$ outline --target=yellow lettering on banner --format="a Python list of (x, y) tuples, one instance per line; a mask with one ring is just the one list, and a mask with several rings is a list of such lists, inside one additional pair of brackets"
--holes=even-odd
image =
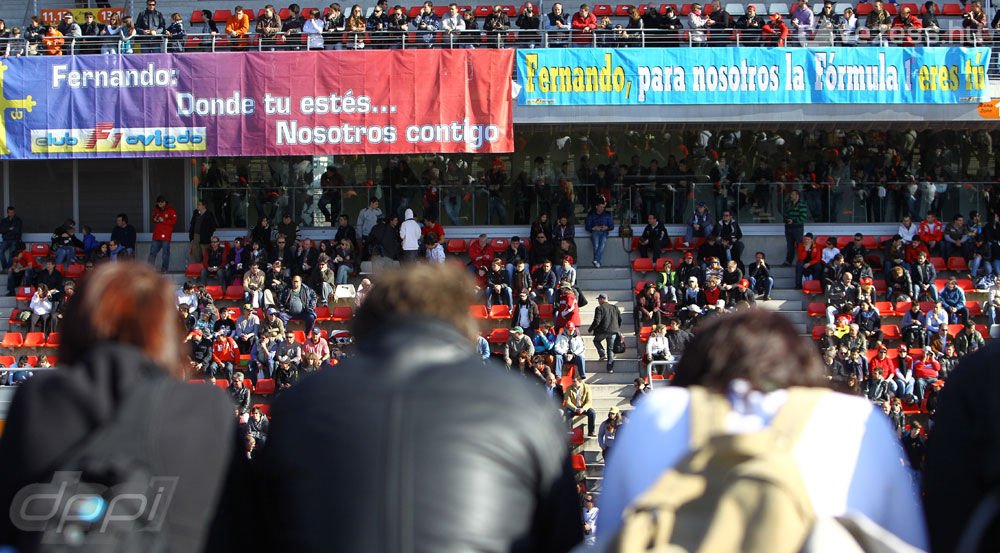
[(623, 66), (613, 65), (611, 53), (604, 53), (603, 65), (576, 65), (550, 66), (540, 65), (538, 53), (527, 53), (524, 59), (524, 89), (526, 93), (604, 93), (624, 91), (628, 83)]

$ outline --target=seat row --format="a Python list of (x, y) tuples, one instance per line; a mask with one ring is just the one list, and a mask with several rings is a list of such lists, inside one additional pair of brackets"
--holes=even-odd
[[(803, 281), (802, 292), (807, 295), (821, 295), (824, 293), (822, 281), (815, 279)], [(966, 293), (973, 293), (978, 291), (971, 279), (963, 278), (956, 279), (958, 288), (960, 288)], [(875, 287), (877, 293), (882, 294), (887, 293), (887, 282), (883, 279), (874, 279), (872, 283)], [(935, 287), (940, 290), (948, 283), (949, 279), (935, 279)]]
[[(902, 333), (898, 325), (892, 324), (883, 324), (880, 328), (883, 334), (883, 340), (892, 340), (897, 341), (902, 339)], [(814, 340), (821, 340), (825, 334), (825, 325), (813, 325), (811, 335)], [(975, 329), (980, 332), (985, 340), (989, 340), (990, 336), (989, 327), (984, 324), (976, 324)], [(948, 326), (948, 335), (953, 338), (962, 330), (962, 325), (953, 324)], [(874, 343), (869, 345), (874, 347)]]
[[(10, 367), (15, 365), (17, 359), (15, 356), (7, 355), (0, 355), (0, 366), (5, 367)], [(28, 355), (26, 356), (29, 367), (37, 368), (39, 364), (40, 356), (32, 355)], [(44, 356), (48, 361), (50, 365), (54, 367), (57, 366), (58, 359), (57, 356), (49, 355), (48, 356)]]
[(42, 332), (29, 332), (23, 335), (19, 332), (6, 332), (0, 344), (0, 347), (7, 349), (22, 348), (58, 348), (60, 344), (60, 332), (52, 332), (47, 336)]
[[(903, 317), (910, 309), (913, 302), (898, 302), (894, 308), (892, 303), (887, 301), (875, 302), (874, 307), (881, 317)], [(807, 314), (811, 317), (821, 317), (826, 315), (826, 310), (827, 304), (824, 302), (810, 302), (807, 306)], [(981, 305), (975, 301), (966, 301), (965, 305), (971, 317), (982, 316), (983, 312)], [(926, 313), (934, 308), (934, 302), (929, 301), (925, 301), (918, 304), (922, 313)]]

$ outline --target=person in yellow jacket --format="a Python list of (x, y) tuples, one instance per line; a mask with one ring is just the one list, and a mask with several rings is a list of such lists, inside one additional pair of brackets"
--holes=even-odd
[(563, 411), (566, 418), (571, 421), (576, 416), (586, 416), (588, 424), (588, 437), (595, 437), (595, 412), (592, 406), (592, 396), (590, 386), (584, 382), (580, 375), (576, 374), (573, 379), (573, 383), (566, 393), (563, 405)]

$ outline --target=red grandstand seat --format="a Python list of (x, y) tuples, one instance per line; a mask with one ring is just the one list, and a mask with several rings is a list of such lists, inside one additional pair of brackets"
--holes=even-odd
[(583, 427), (575, 427), (570, 433), (570, 441), (571, 445), (575, 447), (582, 446), (585, 442), (584, 431)]
[(272, 395), (275, 391), (275, 381), (272, 379), (258, 379), (257, 383), (255, 387), (255, 393), (259, 395)]
[(316, 318), (317, 321), (327, 321), (331, 320), (332, 315), (329, 307), (325, 306), (318, 306), (315, 308)]
[(947, 264), (944, 258), (940, 257), (930, 257), (929, 260), (934, 268), (938, 271), (943, 271), (947, 269)]
[(897, 340), (901, 339), (901, 331), (897, 325), (889, 324), (884, 324), (880, 326), (883, 333), (884, 339), (889, 340)]
[(678, 236), (680, 237), (676, 237), (673, 243), (673, 248), (677, 250), (686, 251), (695, 250), (702, 245), (705, 239), (700, 237), (694, 238), (694, 242), (689, 243), (686, 247), (684, 244), (684, 237)]
[(637, 295), (645, 288), (647, 284), (652, 284), (652, 281), (643, 280), (639, 280), (641, 281), (637, 281), (634, 290), (634, 294)]
[(902, 3), (900, 7), (902, 8), (906, 8), (910, 9), (911, 14), (916, 15), (920, 13), (920, 9), (917, 4), (913, 3)]
[(918, 304), (921, 312), (926, 313), (933, 309), (935, 305), (935, 302), (929, 301), (923, 301)]
[(971, 279), (964, 278), (958, 278), (957, 281), (957, 286), (967, 293), (974, 292), (977, 290), (974, 284)]
[(351, 307), (347, 306), (339, 306), (332, 309), (330, 320), (336, 322), (345, 322), (350, 321), (353, 317), (353, 311)]
[(495, 238), (490, 240), (490, 243), (495, 253), (499, 254), (505, 251), (509, 245), (509, 240), (505, 238)]
[(586, 462), (584, 456), (581, 454), (573, 454), (572, 457), (572, 467), (574, 471), (582, 472), (586, 470)]
[(37, 367), (38, 365), (38, 357), (33, 355), (27, 355), (26, 358), (27, 358), (27, 362), (30, 367)]
[(82, 277), (85, 271), (85, 265), (78, 263), (74, 263), (67, 266), (63, 272), (65, 278), (76, 279)]
[(224, 23), (228, 21), (232, 16), (232, 11), (225, 9), (217, 9), (213, 14), (213, 21), (218, 22)]
[(861, 16), (870, 14), (874, 9), (873, 3), (866, 2), (862, 2), (857, 4), (856, 11), (856, 15)]
[(10, 367), (16, 363), (16, 359), (12, 356), (8, 355), (2, 355), (0, 358), (0, 366), (5, 368)]
[(25, 347), (37, 348), (44, 347), (46, 342), (45, 334), (42, 332), (28, 332), (25, 336), (22, 346)]
[(594, 7), (594, 11), (595, 17), (601, 17), (610, 16), (614, 15), (614, 11), (611, 5), (607, 4), (595, 4)]
[(539, 317), (545, 319), (554, 319), (554, 308), (552, 304), (542, 304), (538, 305)]
[[(513, 5), (502, 5), (502, 12), (511, 17), (517, 17), (517, 8)], [(447, 12), (447, 6), (442, 6), (444, 9), (443, 13), (439, 15), (444, 16)]]
[(242, 301), (244, 297), (244, 290), (242, 284), (232, 284), (225, 289), (224, 295), (224, 299), (236, 301)]
[(187, 265), (185, 272), (185, 277), (190, 278), (199, 278), (204, 267), (202, 263), (191, 263)]
[(897, 316), (902, 316), (912, 307), (912, 302), (897, 302), (894, 311)]
[(655, 272), (661, 272), (664, 270), (666, 262), (670, 261), (673, 267), (677, 267), (677, 263), (674, 259), (663, 257), (657, 259), (654, 265)]
[(223, 378), (219, 378), (221, 379), (216, 379), (214, 385), (219, 388), (223, 390), (224, 390), (228, 389), (230, 384), (229, 381)]
[(974, 301), (966, 301), (965, 304), (968, 311), (969, 316), (982, 316), (983, 312), (981, 306), (978, 302)]
[(61, 332), (53, 332), (48, 335), (45, 343), (45, 347), (52, 348), (58, 348), (60, 344), (61, 338)]
[(885, 4), (884, 2), (884, 9), (891, 15), (896, 15), (897, 12), (895, 4), (886, 2)]
[(958, 324), (950, 325), (947, 328), (948, 335), (953, 339), (962, 329), (964, 325)]
[(300, 344), (304, 344), (306, 338), (304, 330), (293, 330), (294, 341)]
[(17, 332), (6, 332), (3, 339), (0, 343), (0, 347), (7, 348), (15, 348), (22, 347), (24, 342), (24, 338), (21, 333)]
[(15, 291), (15, 299), (18, 301), (29, 301), (36, 290), (32, 287), (26, 286), (17, 287)]
[(488, 337), (488, 342), (494, 344), (501, 344), (506, 343), (509, 337), (510, 331), (506, 328), (495, 328), (491, 329)]
[(465, 239), (456, 238), (447, 240), (446, 249), (447, 253), (454, 254), (461, 254), (466, 252), (467, 246)]
[(636, 236), (633, 236), (630, 243), (631, 245), (629, 250), (634, 251), (638, 250), (640, 237)]
[(49, 355), (51, 356), (46, 356), (46, 358), (51, 366), (54, 367), (58, 366), (58, 356), (57, 356)]
[(492, 5), (477, 5), (475, 8), (474, 14), (476, 18), (482, 18), (488, 16), (492, 11)]
[(941, 15), (948, 16), (959, 16), (963, 15), (963, 5), (959, 3), (945, 3), (941, 8)]
[(807, 295), (815, 295), (822, 294), (823, 290), (821, 281), (817, 280), (807, 280), (803, 282), (802, 289), (803, 293)]
[(814, 317), (825, 316), (826, 312), (826, 304), (823, 302), (810, 302), (807, 306), (807, 316)]
[(644, 326), (640, 328), (640, 335), (639, 337), (641, 342), (647, 342), (651, 334), (652, 328), (651, 326)]
[(896, 312), (891, 303), (892, 302), (883, 301), (879, 302), (875, 302), (874, 307), (881, 317), (894, 316)]
[(205, 22), (205, 20), (201, 10), (194, 10), (191, 15), (190, 20), (191, 24), (200, 24)]
[(686, 16), (690, 14), (692, 9), (692, 4), (688, 3), (686, 3), (681, 5), (680, 15), (682, 16)]
[(20, 313), (25, 310), (14, 308), (16, 309), (12, 309), (8, 321), (8, 327), (22, 326), (26, 324), (25, 321), (20, 320)]
[(224, 292), (222, 287), (218, 285), (211, 285), (206, 287), (206, 292), (211, 296), (213, 300), (220, 301), (224, 299)]
[(811, 330), (811, 335), (813, 340), (820, 340), (824, 336), (825, 332), (825, 325), (814, 325)]
[(33, 243), (30, 247), (29, 252), (34, 256), (46, 257), (50, 255), (51, 250), (49, 244), (41, 243)]
[(632, 269), (637, 272), (650, 272), (654, 270), (654, 266), (651, 258), (644, 258), (640, 257), (633, 260), (632, 265)]
[(483, 320), (488, 318), (489, 314), (485, 306), (476, 304), (469, 306), (469, 314), (472, 318)]
[(627, 17), (629, 14), (629, 10), (635, 6), (631, 4), (618, 4), (615, 8), (614, 15), (620, 17)]
[(988, 325), (983, 324), (977, 324), (973, 327), (980, 332), (984, 339), (988, 340), (991, 337)]
[(887, 291), (887, 282), (883, 279), (875, 279), (873, 283), (878, 294), (885, 294)]
[(262, 414), (270, 419), (271, 415), (271, 404), (258, 403), (253, 405), (254, 408), (260, 408)]
[(959, 271), (964, 272), (968, 271), (968, 264), (965, 257), (954, 256), (947, 259), (947, 270), (952, 271)]
[(511, 315), (511, 311), (509, 306), (505, 305), (493, 305), (490, 309), (489, 314), (489, 318), (495, 320), (506, 320), (510, 319)]

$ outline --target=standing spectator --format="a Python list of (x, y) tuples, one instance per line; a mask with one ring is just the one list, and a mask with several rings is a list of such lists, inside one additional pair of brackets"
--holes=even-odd
[(156, 51), (156, 35), (162, 35), (166, 28), (166, 20), (162, 13), (156, 9), (157, 4), (156, 0), (147, 0), (146, 5), (146, 9), (137, 16), (134, 24), (136, 32), (141, 38), (144, 48), (149, 47), (152, 51)]
[[(781, 13), (772, 13), (769, 20), (761, 28), (761, 33), (763, 45), (768, 46), (784, 47), (789, 33), (789, 28), (783, 19)], [(787, 221), (788, 215), (786, 212), (786, 237), (788, 230), (788, 225)], [(806, 215), (808, 215), (808, 207), (806, 207)], [(796, 190), (791, 193), (798, 195)]]
[[(317, 9), (310, 10), (310, 18), (303, 24), (302, 32), (307, 35), (307, 48), (311, 50), (320, 50), (324, 49), (324, 40), (323, 33), (325, 29), (325, 24), (321, 17), (321, 12)], [(327, 206), (323, 204), (321, 198), (320, 203), (321, 210)], [(327, 167), (328, 170), (333, 166), (331, 165)], [(329, 215), (326, 219), (329, 220)]]
[(262, 44), (273, 48), (277, 41), (278, 33), (282, 32), (282, 22), (278, 13), (273, 5), (269, 4), (264, 7), (264, 12), (257, 20), (255, 31), (260, 37)]
[(549, 43), (556, 47), (560, 47), (566, 44), (567, 33), (570, 29), (570, 23), (566, 15), (563, 11), (562, 3), (556, 2), (552, 6), (550, 13), (547, 14), (544, 27), (550, 36)]
[(38, 55), (38, 47), (42, 42), (43, 36), (46, 31), (45, 27), (41, 23), (39, 16), (32, 16), (24, 31), (25, 38), (27, 42), (27, 55)]
[(73, 219), (68, 219), (60, 227), (56, 228), (51, 237), (51, 242), (52, 248), (55, 253), (55, 264), (59, 265), (62, 264), (68, 265), (76, 262), (76, 248), (82, 248), (83, 244), (75, 235), (76, 223)]
[(701, 4), (696, 3), (692, 5), (691, 11), (688, 15), (688, 26), (691, 30), (691, 40), (693, 45), (698, 46), (703, 45), (707, 39), (704, 29), (709, 28), (716, 22), (711, 18), (703, 13)]
[(461, 35), (465, 28), (465, 20), (459, 12), (458, 5), (452, 2), (448, 7), (448, 14), (442, 20), (442, 27), (447, 35), (448, 46), (453, 47), (462, 44)]
[(440, 18), (434, 13), (433, 4), (430, 0), (424, 2), (423, 6), (417, 16), (414, 20), (414, 24), (418, 32), (417, 38), (428, 48), (432, 47), (434, 42), (436, 33), (440, 27)]
[(581, 4), (578, 12), (574, 14), (571, 20), (571, 27), (573, 30), (574, 42), (590, 46), (593, 39), (593, 33), (597, 28), (597, 23), (596, 16), (591, 12), (588, 4)]
[(404, 220), (400, 226), (399, 235), (402, 242), (402, 261), (411, 261), (416, 260), (419, 256), (421, 229), (419, 224), (414, 218), (413, 210), (408, 208), (404, 213)]
[(615, 360), (614, 345), (621, 328), (621, 312), (618, 307), (608, 302), (607, 294), (602, 293), (597, 296), (598, 306), (595, 310), (594, 319), (588, 330), (594, 337), (594, 342), (600, 360), (607, 360), (606, 368), (609, 373), (613, 373)]
[(804, 47), (807, 46), (811, 38), (811, 34), (815, 28), (815, 14), (809, 6), (807, 0), (799, 0), (795, 9), (792, 15), (792, 25), (798, 36), (800, 45)]
[(78, 53), (85, 53), (85, 51), (81, 52), (79, 41), (82, 36), (82, 31), (79, 25), (75, 21), (72, 12), (66, 12), (63, 16), (62, 21), (57, 28), (60, 34), (68, 39), (63, 48), (63, 54), (68, 55), (74, 55)]
[(590, 233), (593, 249), (593, 265), (600, 269), (609, 232), (614, 229), (614, 224), (612, 215), (606, 211), (606, 202), (600, 202), (594, 206), (593, 210), (588, 215), (585, 221), (585, 229)]
[(119, 213), (116, 218), (115, 228), (112, 229), (110, 239), (124, 248), (124, 251), (129, 258), (134, 257), (137, 239), (137, 233), (135, 227), (129, 224), (127, 214), (123, 213)]
[(809, 213), (808, 207), (800, 198), (798, 190), (792, 190), (789, 195), (783, 211), (785, 222), (786, 254), (785, 265), (792, 265), (796, 257), (797, 250), (799, 243), (803, 241), (804, 225)]
[(63, 47), (65, 40), (62, 35), (55, 26), (50, 26), (47, 31), (42, 40), (46, 49), (46, 55), (53, 56), (59, 56), (63, 55)]
[(570, 422), (577, 416), (587, 416), (588, 437), (596, 437), (595, 430), (595, 420), (596, 414), (592, 406), (592, 396), (590, 386), (584, 382), (584, 377), (578, 373), (574, 375), (572, 384), (566, 392), (563, 408), (564, 417)]
[(0, 270), (5, 273), (11, 268), (13, 261), (13, 257), (22, 238), (23, 226), (23, 222), (16, 212), (14, 206), (8, 206), (6, 217), (0, 220), (0, 238), (2, 238), (2, 243), (0, 243)]
[[(583, 544), (586, 546), (592, 546), (596, 544), (597, 521), (599, 511), (595, 504), (593, 496), (589, 493), (585, 493), (582, 498), (582, 502), (583, 506), (582, 511), (584, 539)], [(602, 437), (605, 432), (603, 423), (601, 429)], [(615, 431), (613, 429), (610, 434), (613, 436)]]
[(214, 214), (207, 209), (203, 200), (198, 200), (196, 204), (196, 208), (192, 215), (189, 227), (189, 238), (190, 242), (189, 255), (190, 261), (197, 263), (202, 261), (209, 247), (212, 238), (218, 226)]
[(368, 206), (360, 211), (357, 218), (356, 229), (357, 233), (361, 238), (361, 242), (367, 244), (368, 237), (378, 220), (383, 214), (379, 207), (380, 203), (379, 199), (373, 196), (369, 201)]
[(171, 22), (164, 32), (164, 34), (168, 39), (167, 48), (169, 53), (180, 53), (184, 51), (184, 40), (186, 36), (183, 19), (180, 13), (175, 12), (171, 16)]

